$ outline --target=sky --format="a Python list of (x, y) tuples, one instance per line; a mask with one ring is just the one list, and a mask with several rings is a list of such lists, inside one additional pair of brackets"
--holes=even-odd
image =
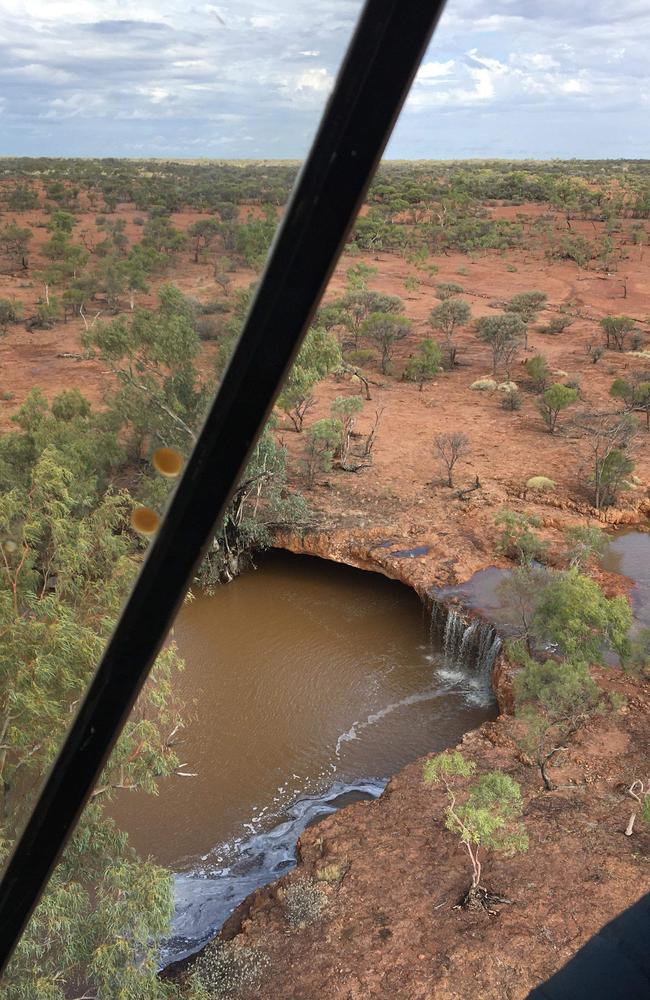
[[(0, 155), (250, 158), (304, 158), (360, 9), (362, 0), (220, 0), (217, 4), (182, 0), (0, 0)], [(534, 158), (650, 158), (648, 53), (650, 42), (650, 3), (642, 0), (449, 0), (387, 151), (389, 158), (443, 159), (477, 157)]]

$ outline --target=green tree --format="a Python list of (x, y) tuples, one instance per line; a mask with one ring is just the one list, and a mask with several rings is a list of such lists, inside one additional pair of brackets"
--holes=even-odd
[(525, 324), (519, 315), (515, 313), (504, 313), (499, 315), (481, 317), (477, 322), (476, 326), (478, 338), (490, 347), (492, 354), (492, 373), (496, 376), (502, 366), (506, 376), (509, 380), (511, 367), (522, 344), (526, 328)]
[(519, 513), (503, 508), (495, 517), (495, 524), (502, 529), (497, 545), (499, 551), (510, 558), (516, 559), (523, 566), (529, 565), (534, 561), (542, 559), (546, 548), (546, 543), (531, 529), (541, 527), (541, 522), (537, 516), (524, 513)]
[(576, 526), (567, 529), (565, 533), (566, 549), (566, 557), (571, 565), (580, 568), (588, 564), (592, 558), (601, 559), (610, 541), (609, 536), (597, 526)]
[(429, 322), (433, 329), (443, 333), (448, 353), (449, 367), (454, 367), (457, 349), (453, 342), (453, 338), (459, 329), (467, 324), (471, 317), (471, 310), (469, 304), (460, 298), (447, 298), (431, 311), (429, 318)]
[(620, 377), (614, 380), (610, 389), (610, 394), (613, 398), (622, 400), (628, 410), (645, 412), (646, 429), (650, 431), (650, 381), (644, 380), (630, 380)]
[(146, 441), (153, 446), (164, 445), (187, 451), (196, 438), (196, 429), (207, 401), (209, 386), (199, 376), (195, 364), (200, 348), (200, 342), (193, 325), (193, 310), (179, 290), (171, 285), (163, 285), (159, 292), (160, 307), (154, 312), (147, 310), (135, 310), (132, 317), (119, 317), (108, 324), (99, 324), (84, 334), (84, 344), (96, 349), (112, 370), (120, 386), (112, 404), (130, 431), (135, 452), (139, 456)]
[(521, 666), (514, 678), (516, 715), (525, 725), (525, 732), (520, 741), (522, 748), (532, 756), (540, 771), (545, 790), (553, 790), (554, 786), (548, 774), (548, 769), (551, 759), (564, 748), (563, 744), (594, 711), (600, 702), (601, 691), (591, 677), (585, 663), (580, 660), (566, 660), (559, 662), (550, 659), (540, 663), (520, 651), (518, 659)]
[(297, 358), (293, 365), (278, 399), (277, 404), (288, 416), (297, 432), (301, 432), (305, 416), (313, 406), (314, 400), (312, 391), (316, 384), (341, 364), (341, 356), (337, 341), (329, 331), (321, 328), (312, 328), (307, 334)]
[(0, 226), (0, 254), (5, 257), (9, 270), (20, 269), (26, 270), (29, 266), (28, 253), (29, 244), (33, 237), (33, 232), (28, 228), (19, 226), (14, 221), (4, 226)]
[(541, 392), (546, 388), (550, 373), (549, 367), (546, 358), (541, 354), (536, 354), (525, 362), (525, 369), (527, 374), (530, 379), (535, 392)]
[(606, 412), (589, 412), (580, 413), (574, 420), (575, 427), (583, 432), (583, 449), (585, 453), (584, 464), (581, 471), (589, 491), (590, 498), (596, 509), (600, 510), (614, 504), (634, 468), (634, 462), (628, 451), (636, 430), (635, 422), (629, 413), (612, 415)]
[[(54, 399), (51, 409), (43, 397), (33, 392), (15, 418), (19, 429), (0, 438), (0, 474), (4, 486), (0, 500), (0, 625), (4, 637), (0, 654), (0, 775), (2, 852), (6, 854), (21, 827), (29, 805), (60, 744), (76, 705), (86, 688), (136, 569), (127, 525), (132, 503), (127, 495), (105, 490), (103, 483), (111, 457), (120, 452), (114, 428), (109, 430), (104, 415), (94, 416), (80, 393), (71, 391)], [(179, 763), (168, 736), (179, 720), (169, 682), (179, 665), (172, 645), (162, 655), (103, 772), (78, 827), (20, 943), (2, 985), (6, 1000), (29, 1000), (33, 997), (66, 1000), (72, 995), (121, 996), (128, 1000), (153, 1000), (166, 994), (157, 977), (159, 942), (168, 929), (172, 906), (170, 874), (151, 862), (139, 859), (105, 809), (120, 787), (154, 793), (157, 777), (173, 773)]]
[(75, 216), (68, 212), (61, 210), (55, 210), (50, 216), (47, 225), (47, 229), (52, 232), (60, 232), (70, 234), (76, 222)]
[(538, 404), (538, 409), (550, 433), (555, 434), (559, 414), (577, 401), (578, 391), (560, 383), (556, 383), (545, 390)]
[(411, 322), (407, 317), (390, 313), (374, 312), (364, 320), (361, 330), (362, 335), (372, 341), (379, 350), (381, 371), (384, 375), (388, 373), (396, 345), (411, 333)]
[(167, 255), (172, 255), (181, 249), (185, 243), (185, 237), (183, 233), (172, 225), (168, 218), (162, 217), (153, 217), (144, 224), (142, 244), (146, 248), (150, 248), (159, 253)]
[(522, 812), (521, 787), (508, 775), (500, 771), (494, 771), (482, 775), (464, 791), (454, 779), (468, 777), (474, 774), (476, 766), (457, 751), (440, 754), (426, 761), (423, 770), (424, 780), (427, 785), (442, 785), (447, 793), (448, 804), (445, 811), (445, 826), (457, 835), (468, 853), (472, 868), (471, 887), (466, 898), (466, 905), (480, 898), (482, 868), (481, 851), (485, 849), (510, 854), (527, 851), (528, 839), (525, 829), (519, 821)]
[(209, 218), (199, 220), (189, 227), (188, 232), (193, 245), (193, 257), (194, 263), (199, 263), (200, 253), (208, 248), (220, 234), (221, 230), (221, 224), (217, 219)]
[(525, 324), (524, 339), (524, 346), (527, 350), (528, 345), (527, 336), (529, 324), (536, 322), (539, 312), (545, 308), (547, 300), (547, 294), (539, 291), (531, 291), (519, 293), (514, 296), (505, 304), (504, 309), (507, 313), (512, 313), (518, 315)]
[(626, 349), (626, 343), (628, 338), (632, 333), (635, 327), (635, 320), (631, 317), (623, 315), (624, 316), (608, 316), (603, 318), (600, 322), (601, 327), (605, 335), (607, 349), (612, 349), (622, 352)]
[(515, 634), (524, 644), (528, 653), (532, 653), (533, 637), (533, 619), (539, 596), (548, 581), (548, 571), (546, 567), (538, 566), (531, 562), (521, 561), (520, 565), (505, 574), (497, 585), (497, 593), (501, 610), (508, 618), (509, 623), (513, 626)]
[(332, 463), (341, 439), (343, 428), (340, 420), (336, 420), (331, 417), (326, 417), (322, 420), (318, 420), (305, 430), (305, 440), (303, 465), (309, 486), (313, 486), (318, 472), (329, 472), (332, 467)]
[(323, 418), (310, 426), (305, 433), (304, 457), (303, 464), (309, 486), (313, 486), (317, 475), (321, 472), (327, 472), (331, 470), (334, 456), (341, 440), (342, 428), (341, 421), (333, 418)]
[(355, 419), (363, 410), (363, 399), (357, 395), (351, 396), (339, 396), (331, 403), (331, 411), (332, 417), (341, 423), (341, 438), (339, 450), (339, 456), (341, 463), (345, 463), (349, 452), (351, 437), (354, 429)]
[(5, 334), (10, 324), (17, 322), (20, 318), (20, 308), (18, 304), (7, 299), (0, 298), (0, 333)]
[(419, 383), (419, 392), (423, 390), (424, 383), (433, 379), (441, 371), (442, 353), (440, 345), (431, 339), (426, 339), (417, 346), (417, 353), (408, 360), (404, 372), (405, 380)]
[(345, 297), (330, 304), (326, 309), (336, 309), (341, 320), (354, 337), (354, 348), (358, 348), (358, 339), (361, 333), (364, 322), (372, 313), (397, 314), (404, 311), (404, 302), (398, 297), (364, 289), (357, 289), (348, 293)]
[(533, 634), (538, 642), (554, 644), (559, 647), (567, 658), (588, 662), (602, 663), (605, 649), (613, 650), (624, 663), (630, 652), (630, 631), (632, 623), (632, 614), (629, 602), (624, 596), (607, 598), (595, 581), (583, 575), (575, 567), (565, 571), (551, 574), (546, 585), (540, 593), (533, 617)]
[(217, 584), (230, 583), (250, 562), (252, 553), (261, 551), (271, 545), (273, 528), (284, 526), (296, 526), (306, 521), (306, 507), (303, 499), (287, 481), (287, 450), (278, 442), (269, 424), (258, 441), (245, 471), (226, 512), (222, 529), (214, 539), (197, 575), (199, 587), (211, 594)]

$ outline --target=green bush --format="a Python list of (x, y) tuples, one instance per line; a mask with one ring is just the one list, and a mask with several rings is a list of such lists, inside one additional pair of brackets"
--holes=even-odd
[(20, 306), (8, 299), (0, 298), (0, 333), (5, 333), (9, 325), (16, 322), (20, 319)]
[(357, 349), (343, 353), (343, 360), (348, 364), (354, 367), (364, 368), (371, 364), (375, 358), (375, 352), (371, 349)]
[(501, 405), (504, 410), (511, 411), (519, 411), (522, 406), (521, 394), (517, 389), (504, 391), (501, 401)]
[(525, 369), (527, 374), (530, 379), (534, 391), (539, 392), (543, 391), (546, 387), (550, 373), (549, 367), (546, 358), (541, 354), (537, 354), (525, 362)]
[(504, 508), (495, 517), (495, 525), (503, 529), (497, 543), (498, 550), (510, 558), (515, 559), (522, 565), (528, 565), (534, 561), (541, 560), (546, 549), (546, 543), (530, 529), (541, 527), (541, 522), (537, 516), (519, 513)]
[(542, 332), (551, 335), (558, 335), (563, 333), (573, 322), (572, 318), (565, 316), (554, 316), (546, 326), (542, 327)]

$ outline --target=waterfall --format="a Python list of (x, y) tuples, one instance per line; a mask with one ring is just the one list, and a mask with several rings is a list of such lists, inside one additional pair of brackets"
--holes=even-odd
[(430, 626), (431, 639), (436, 637), (442, 641), (445, 668), (460, 672), (480, 681), (481, 686), (487, 691), (491, 691), (492, 670), (501, 649), (502, 641), (494, 627), (489, 623), (478, 618), (468, 619), (461, 609), (446, 605), (434, 599), (432, 603)]

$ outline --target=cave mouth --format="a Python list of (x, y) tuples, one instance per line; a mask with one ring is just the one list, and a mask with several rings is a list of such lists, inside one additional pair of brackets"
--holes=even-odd
[(181, 609), (172, 634), (187, 667), (178, 680), (178, 693), (187, 708), (182, 757), (193, 777), (164, 779), (157, 797), (126, 793), (115, 802), (114, 814), (142, 855), (152, 855), (176, 873), (177, 917), (166, 957), (170, 961), (195, 948), (252, 889), (277, 877), (292, 864), (296, 839), (304, 826), (356, 797), (376, 797), (390, 775), (421, 755), (455, 745), (464, 733), (496, 714), (489, 687), (469, 663), (451, 658), (417, 595), (405, 585), (382, 576), (318, 558), (273, 550), (258, 558), (257, 566), (211, 596), (198, 595)]

